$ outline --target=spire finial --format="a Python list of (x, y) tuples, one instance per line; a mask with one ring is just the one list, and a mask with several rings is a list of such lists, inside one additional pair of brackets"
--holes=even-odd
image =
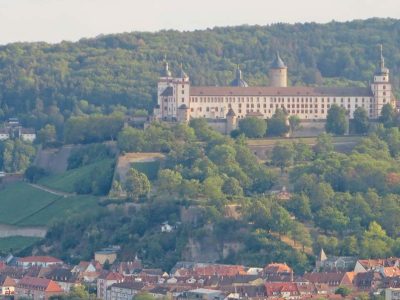
[(168, 55), (164, 54), (163, 64), (164, 64), (163, 76), (167, 77), (171, 77), (172, 74), (171, 73), (169, 69), (169, 65), (167, 61), (167, 56)]
[(383, 45), (381, 44), (379, 45), (380, 49), (380, 65), (381, 69), (384, 69), (384, 64), (383, 49)]

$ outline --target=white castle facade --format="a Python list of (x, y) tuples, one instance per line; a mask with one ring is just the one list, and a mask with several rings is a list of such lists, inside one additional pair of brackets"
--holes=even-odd
[(158, 81), (158, 103), (154, 111), (155, 118), (168, 121), (186, 122), (193, 118), (206, 118), (210, 120), (227, 119), (233, 118), (239, 120), (248, 116), (254, 116), (266, 119), (271, 117), (277, 108), (284, 109), (289, 115), (298, 115), (301, 120), (316, 121), (326, 121), (327, 113), (331, 105), (336, 104), (347, 109), (349, 118), (353, 118), (354, 111), (359, 107), (365, 108), (370, 119), (375, 119), (379, 117), (383, 105), (390, 103), (395, 107), (395, 99), (389, 79), (389, 69), (385, 65), (381, 46), (381, 55), (379, 64), (370, 87), (323, 87), (287, 86), (287, 66), (277, 53), (269, 71), (270, 86), (264, 86), (250, 87), (243, 79), (239, 66), (236, 71), (236, 77), (229, 86), (191, 86), (189, 77), (182, 69), (178, 77), (173, 77), (165, 60), (164, 63), (164, 72)]

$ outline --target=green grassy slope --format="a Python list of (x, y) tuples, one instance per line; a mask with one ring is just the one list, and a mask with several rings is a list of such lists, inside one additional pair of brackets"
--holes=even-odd
[(24, 249), (32, 245), (36, 242), (40, 240), (40, 238), (30, 237), (14, 236), (16, 237), (12, 237), (0, 238), (0, 253), (5, 254), (12, 252), (14, 253)]
[(69, 216), (78, 213), (83, 213), (86, 211), (91, 211), (97, 207), (97, 201), (96, 197), (92, 196), (88, 196), (80, 196), (64, 197), (60, 198), (51, 205), (24, 219), (17, 223), (16, 225), (27, 226), (38, 226), (49, 225), (53, 222), (62, 219), (64, 219)]
[(75, 191), (74, 187), (74, 183), (88, 177), (93, 171), (96, 167), (103, 168), (109, 168), (114, 161), (114, 159), (106, 159), (80, 168), (74, 169), (69, 170), (59, 175), (55, 175), (46, 177), (41, 179), (38, 184), (57, 190), (69, 193), (73, 193)]
[(26, 183), (19, 183), (13, 184), (0, 191), (0, 223), (9, 224), (14, 224), (33, 214), (49, 205), (55, 201), (60, 197), (32, 187)]
[(17, 183), (11, 185), (0, 191), (0, 205), (3, 209), (0, 210), (0, 223), (7, 224), (25, 226), (48, 226), (54, 221), (78, 212), (82, 213), (97, 208), (97, 198), (93, 196), (75, 196), (65, 197), (54, 195), (44, 191), (35, 188), (26, 183)]

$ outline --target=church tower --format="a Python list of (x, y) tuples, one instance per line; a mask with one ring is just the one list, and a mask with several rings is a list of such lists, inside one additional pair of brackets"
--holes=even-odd
[(373, 82), (371, 85), (371, 89), (374, 96), (374, 102), (370, 110), (370, 117), (374, 118), (378, 118), (380, 116), (382, 108), (385, 104), (390, 103), (393, 105), (392, 100), (392, 89), (389, 78), (389, 69), (385, 67), (385, 63), (383, 53), (383, 48), (380, 44), (380, 60), (377, 68), (375, 72)]
[(274, 60), (271, 66), (269, 73), (270, 82), (270, 86), (275, 87), (287, 87), (287, 67), (281, 58), (278, 51), (277, 53), (276, 51), (276, 55)]

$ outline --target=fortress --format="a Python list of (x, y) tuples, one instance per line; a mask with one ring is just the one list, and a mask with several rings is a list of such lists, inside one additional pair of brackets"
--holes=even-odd
[(264, 86), (250, 87), (243, 78), (239, 65), (236, 70), (236, 77), (229, 86), (191, 86), (189, 77), (181, 67), (179, 77), (172, 76), (168, 63), (164, 59), (164, 69), (158, 83), (158, 103), (154, 111), (154, 118), (167, 121), (187, 122), (193, 118), (205, 118), (212, 123), (225, 122), (225, 129), (221, 130), (227, 133), (236, 128), (237, 121), (248, 116), (253, 116), (265, 119), (270, 118), (278, 108), (283, 109), (290, 115), (298, 115), (302, 121), (322, 121), (326, 120), (328, 110), (332, 104), (336, 104), (346, 109), (350, 120), (358, 107), (364, 107), (370, 119), (378, 119), (383, 105), (390, 103), (395, 107), (395, 99), (389, 79), (389, 69), (386, 68), (381, 46), (380, 60), (372, 81), (369, 87), (324, 87), (288, 86), (287, 81), (288, 68), (277, 52), (269, 71), (270, 86)]

